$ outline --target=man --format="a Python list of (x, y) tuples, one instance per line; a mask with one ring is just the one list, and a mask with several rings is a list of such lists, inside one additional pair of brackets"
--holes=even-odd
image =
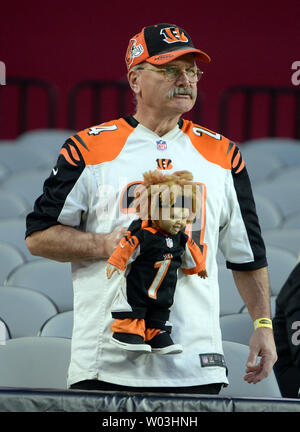
[[(269, 288), (266, 257), (247, 172), (238, 148), (225, 137), (182, 119), (180, 115), (192, 109), (197, 95), (197, 83), (202, 74), (195, 61), (210, 62), (210, 56), (195, 47), (186, 31), (171, 24), (160, 24), (144, 28), (130, 40), (126, 56), (129, 83), (136, 97), (137, 109), (134, 115), (89, 128), (70, 138), (63, 146), (55, 168), (44, 184), (44, 193), (36, 202), (34, 210), (27, 218), (27, 245), (32, 254), (60, 261), (71, 261), (74, 285), (74, 324), (68, 384), (71, 388), (146, 391), (163, 391), (201, 393), (218, 393), (227, 380), (219, 323), (219, 298), (216, 256), (218, 245), (226, 258), (228, 268), (232, 269), (238, 289), (253, 319), (259, 326), (252, 336), (245, 378), (249, 383), (256, 383), (269, 374), (276, 359), (276, 353), (270, 319)], [(175, 171), (189, 169), (201, 189), (202, 203), (201, 217), (193, 223), (191, 236), (199, 246), (207, 244), (207, 279), (203, 280), (196, 275), (187, 277), (180, 272), (174, 302), (170, 315), (173, 337), (184, 341), (183, 354), (159, 356), (126, 352), (110, 342), (111, 306), (122, 276), (107, 281), (105, 275), (106, 259), (110, 256), (135, 215), (131, 207), (135, 187), (142, 182), (142, 172), (155, 169)], [(262, 358), (256, 366), (257, 355)]]

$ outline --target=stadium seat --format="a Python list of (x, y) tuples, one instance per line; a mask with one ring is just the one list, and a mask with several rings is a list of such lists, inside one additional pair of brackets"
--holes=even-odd
[(6, 167), (10, 170), (12, 174), (17, 173), (21, 171), (44, 167), (49, 165), (49, 155), (42, 152), (36, 152), (35, 150), (19, 144), (18, 145), (16, 140), (15, 140), (10, 143), (5, 143), (0, 145), (0, 161), (4, 161)]
[(47, 321), (43, 325), (38, 335), (42, 337), (59, 337), (72, 339), (73, 323), (73, 311), (67, 311), (58, 314), (52, 317)]
[(266, 246), (269, 274), (271, 290), (271, 295), (278, 295), (278, 294), (289, 275), (294, 268), (296, 264), (297, 259), (297, 255), (287, 250), (282, 247), (274, 246), (270, 246), (269, 244)]
[(275, 246), (289, 251), (297, 257), (300, 251), (300, 229), (284, 228), (281, 229), (276, 229), (264, 232), (263, 236), (265, 242), (267, 246)]
[(25, 233), (26, 227), (25, 218), (8, 218), (6, 219), (0, 219), (0, 241), (3, 242), (8, 243), (12, 245), (18, 249), (24, 256), (26, 260), (34, 260), (38, 258), (34, 256), (29, 252), (25, 240)]
[(50, 159), (49, 160), (53, 167), (57, 159), (60, 149), (64, 143), (68, 138), (77, 132), (73, 130), (63, 129), (37, 129), (25, 132), (19, 136), (15, 141), (25, 147), (38, 153), (42, 152), (49, 155)]
[(247, 313), (238, 313), (222, 316), (220, 318), (220, 324), (222, 335), (222, 340), (230, 341), (246, 345), (248, 345), (249, 341), (254, 330), (253, 321), (246, 308)]
[(7, 178), (10, 174), (10, 171), (8, 167), (1, 161), (0, 166), (0, 184), (1, 186), (1, 182)]
[[(276, 157), (271, 154), (261, 153), (258, 158), (256, 153), (248, 153), (244, 158), (248, 173), (252, 184), (271, 178), (277, 174), (280, 170), (282, 166), (282, 162)], [(243, 150), (242, 153), (243, 156)]]
[(0, 387), (32, 388), (41, 389), (67, 389), (67, 376), (70, 359), (71, 342), (69, 339), (57, 338), (43, 338), (35, 336), (36, 337), (26, 337), (8, 340), (5, 345), (0, 345)]
[(36, 199), (42, 194), (43, 190), (43, 186), (45, 179), (51, 174), (51, 169), (47, 168), (43, 169), (33, 169), (20, 172), (10, 176), (6, 180), (1, 183), (1, 190), (10, 192), (17, 195), (21, 197), (25, 200), (28, 205), (30, 209), (33, 208), (34, 203)]
[(253, 194), (255, 199), (257, 194), (266, 198), (274, 203), (280, 210), (284, 218), (291, 216), (294, 213), (300, 211), (300, 182), (298, 181), (293, 183), (288, 181), (280, 181), (277, 177), (271, 181), (266, 181), (254, 184), (253, 187)]
[(4, 320), (0, 317), (0, 345), (1, 345), (5, 344), (8, 339), (11, 339), (11, 334), (8, 326)]
[(299, 182), (300, 176), (300, 161), (298, 165), (285, 167), (278, 172), (273, 179), (274, 180), (279, 181), (277, 182), (288, 183)]
[(59, 310), (61, 312), (73, 309), (73, 289), (70, 263), (63, 263), (46, 259), (45, 258), (27, 262), (15, 269), (9, 274), (5, 283), (6, 286), (17, 286), (31, 289), (40, 292), (50, 298)]
[(14, 193), (8, 191), (2, 190), (0, 184), (0, 200), (1, 204), (0, 209), (0, 219), (7, 218), (24, 217), (28, 213), (30, 208), (26, 201), (20, 196)]
[(244, 307), (244, 303), (238, 291), (233, 278), (232, 271), (226, 268), (227, 267), (223, 267), (218, 269), (218, 277), (220, 290), (220, 316), (226, 315), (228, 314), (239, 313), (242, 309)]
[[(300, 212), (296, 212), (298, 213), (293, 214), (287, 218), (283, 221), (283, 228), (286, 229), (295, 229), (300, 230)], [(300, 248), (299, 246), (299, 250), (300, 252)]]
[(51, 317), (57, 314), (58, 310), (52, 301), (44, 295), (38, 292), (31, 290), (18, 287), (8, 286), (0, 286), (0, 316), (6, 323), (10, 330), (11, 336), (13, 338), (28, 336), (36, 336), (43, 324), (45, 322)]
[(272, 201), (265, 197), (258, 194), (255, 194), (255, 201), (257, 213), (259, 220), (261, 229), (263, 232), (267, 230), (276, 229), (281, 227), (283, 223), (283, 216), (280, 210)]
[(279, 159), (283, 165), (290, 166), (300, 164), (300, 141), (298, 140), (286, 138), (280, 138), (262, 138), (246, 141), (240, 146), (242, 154), (245, 160), (251, 155), (255, 155), (259, 158), (262, 154), (270, 155)]
[(247, 383), (244, 379), (246, 365), (249, 354), (249, 348), (245, 345), (230, 341), (223, 341), (223, 347), (225, 359), (228, 369), (228, 374), (229, 386), (223, 388), (219, 394), (223, 397), (249, 397), (281, 398), (281, 394), (273, 370), (268, 377), (254, 385)]
[(25, 263), (25, 258), (23, 254), (14, 246), (8, 243), (0, 242), (0, 285), (3, 285), (9, 273), (20, 265)]

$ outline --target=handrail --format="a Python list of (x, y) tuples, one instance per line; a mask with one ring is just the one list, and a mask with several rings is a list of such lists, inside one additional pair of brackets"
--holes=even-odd
[(5, 87), (9, 86), (13, 86), (18, 88), (19, 96), (18, 111), (17, 132), (19, 135), (28, 130), (29, 107), (29, 103), (30, 91), (33, 87), (37, 87), (41, 89), (45, 92), (47, 99), (47, 128), (56, 128), (57, 104), (57, 93), (56, 88), (53, 83), (49, 82), (49, 81), (37, 78), (11, 77), (6, 78), (6, 83)]
[(253, 115), (256, 108), (255, 105), (255, 96), (259, 94), (265, 94), (269, 99), (269, 103), (268, 118), (265, 120), (268, 128), (267, 133), (268, 137), (273, 137), (277, 136), (278, 114), (279, 110), (280, 98), (283, 95), (291, 95), (295, 100), (295, 106), (293, 118), (293, 130), (291, 135), (296, 139), (300, 139), (300, 89), (288, 87), (254, 86), (241, 85), (231, 87), (223, 93), (220, 100), (219, 113), (219, 132), (228, 137), (229, 132), (228, 130), (230, 111), (230, 102), (232, 101), (232, 97), (238, 94), (242, 95), (244, 99), (243, 103), (242, 132), (242, 141), (247, 141), (253, 137), (252, 133), (254, 124), (253, 121)]

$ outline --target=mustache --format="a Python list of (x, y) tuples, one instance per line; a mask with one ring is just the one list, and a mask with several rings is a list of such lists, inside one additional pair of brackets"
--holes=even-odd
[(195, 99), (196, 95), (196, 91), (193, 89), (189, 87), (175, 87), (169, 91), (168, 96), (169, 98), (173, 98), (176, 95), (188, 95), (193, 99)]

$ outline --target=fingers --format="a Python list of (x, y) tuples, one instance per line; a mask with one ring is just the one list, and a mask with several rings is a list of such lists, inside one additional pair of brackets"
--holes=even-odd
[(249, 367), (246, 370), (246, 374), (243, 379), (249, 383), (257, 384), (255, 383), (257, 383), (264, 379), (268, 376), (272, 369), (272, 362), (265, 362), (262, 358), (259, 363), (255, 366)]

